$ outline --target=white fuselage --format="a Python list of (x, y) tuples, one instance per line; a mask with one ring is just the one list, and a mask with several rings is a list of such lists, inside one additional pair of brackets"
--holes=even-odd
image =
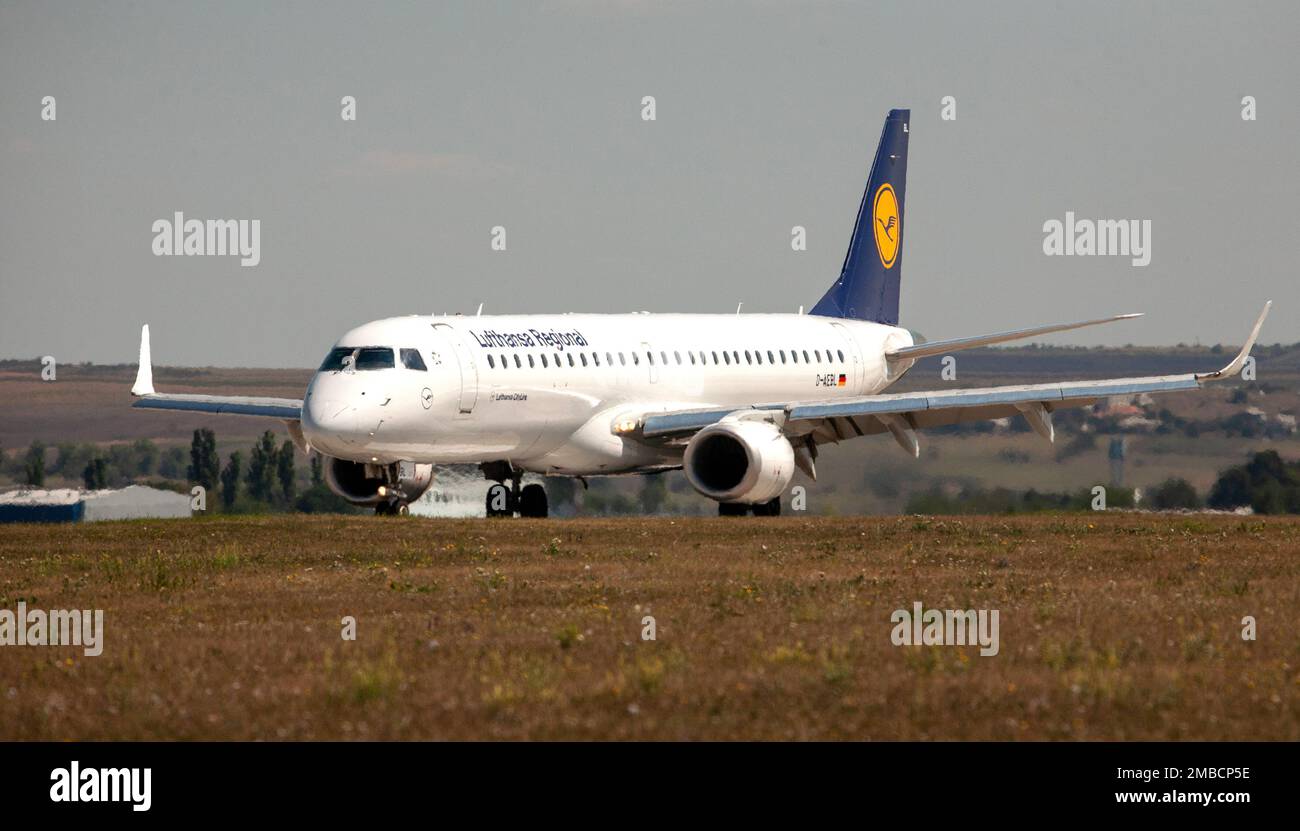
[[(321, 370), (312, 379), (303, 402), (302, 427), (308, 442), (321, 453), (365, 463), (417, 462), (443, 464), (507, 461), (517, 468), (542, 473), (600, 475), (680, 466), (682, 449), (656, 447), (615, 434), (618, 421), (671, 410), (755, 405), (770, 402), (826, 400), (879, 392), (893, 381), (883, 353), (913, 343), (908, 330), (882, 324), (811, 315), (779, 314), (641, 314), (411, 317), (383, 319), (348, 331), (335, 348), (368, 348), (354, 367)], [(419, 361), (408, 356), (404, 366), (402, 350), (418, 350)], [(392, 349), (392, 369), (383, 362), (384, 348)]]

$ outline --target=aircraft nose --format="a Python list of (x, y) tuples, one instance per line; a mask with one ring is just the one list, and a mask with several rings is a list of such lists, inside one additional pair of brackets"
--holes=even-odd
[(348, 441), (354, 440), (357, 432), (358, 416), (355, 407), (349, 402), (325, 397), (311, 396), (304, 406), (306, 426), (315, 433)]

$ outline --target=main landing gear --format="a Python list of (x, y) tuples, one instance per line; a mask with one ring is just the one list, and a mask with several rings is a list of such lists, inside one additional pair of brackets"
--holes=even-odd
[(408, 503), (402, 500), (389, 500), (391, 501), (381, 502), (375, 505), (374, 511), (377, 516), (409, 516), (409, 507)]
[(527, 518), (547, 518), (549, 509), (547, 495), (543, 486), (535, 483), (521, 486), (522, 471), (515, 469), (507, 463), (499, 462), (481, 465), (487, 478), (497, 480), (488, 490), (485, 498), (486, 516), (490, 518), (507, 517), (517, 515)]
[(770, 516), (779, 516), (781, 509), (780, 497), (777, 497), (767, 502), (754, 505), (749, 505), (738, 503), (732, 503), (718, 502), (718, 513), (719, 517), (744, 516), (752, 512), (755, 517)]

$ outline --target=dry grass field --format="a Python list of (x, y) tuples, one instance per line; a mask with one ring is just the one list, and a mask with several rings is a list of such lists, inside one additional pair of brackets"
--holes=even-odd
[[(85, 658), (79, 648), (0, 646), (0, 739), (1184, 739), (1300, 739), (1300, 520), (1112, 513), (1004, 518), (931, 518), (510, 521), (279, 517), (0, 527), (0, 608), (103, 608), (106, 612), (105, 652)], [(930, 608), (1000, 609), (1000, 655), (980, 658), (976, 647), (892, 646), (890, 613), (916, 601)], [(1250, 614), (1258, 621), (1258, 640), (1243, 642), (1241, 620)], [(342, 640), (340, 620), (350, 614), (357, 622), (356, 641)], [(656, 618), (657, 640), (641, 640), (643, 616)]]

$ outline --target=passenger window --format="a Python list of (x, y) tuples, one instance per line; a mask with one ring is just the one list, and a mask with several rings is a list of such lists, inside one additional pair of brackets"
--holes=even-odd
[(725, 361), (726, 365), (730, 365), (731, 363), (729, 354), (724, 351), (722, 354)]
[(654, 365), (653, 354), (649, 351), (647, 351), (647, 357), (650, 365), (652, 366)]
[(579, 353), (579, 357), (583, 366), (585, 367), (588, 366), (588, 361), (585, 353)]
[(718, 353), (713, 350), (712, 355), (713, 364), (716, 365), (720, 363), (718, 359)]
[(594, 365), (598, 367), (600, 366), (599, 353), (592, 353), (592, 358)]
[(522, 362), (519, 355), (516, 353), (513, 357), (516, 368), (522, 368)]
[(694, 366), (696, 363), (696, 358), (695, 353), (688, 351), (688, 357), (691, 365)]
[(487, 359), (490, 368), (495, 368), (495, 363), (492, 355), (488, 354)]
[(811, 363), (808, 352), (806, 349), (802, 351), (803, 357), (805, 363)]
[(746, 350), (744, 353), (746, 362), (748, 365), (753, 363), (750, 351)]
[(548, 368), (548, 363), (547, 358), (544, 353), (539, 356), (541, 361), (542, 367), (544, 368)]
[(527, 357), (530, 369), (535, 368), (534, 358), (530, 353)]
[(675, 351), (674, 354), (675, 360), (678, 365), (682, 365), (682, 360), (680, 355), (680, 351)]
[(817, 362), (821, 363), (821, 355), (819, 350), (814, 350), (814, 354), (816, 358)]
[(633, 352), (631, 353), (633, 362), (634, 366), (639, 366), (639, 353)]
[(662, 366), (667, 366), (669, 362), (666, 351), (661, 351)]
[(394, 368), (394, 354), (392, 348), (382, 347), (363, 347), (357, 351), (355, 367), (358, 371), (388, 369)]
[(767, 355), (769, 363), (775, 364), (775, 361), (774, 354), (771, 350), (767, 350)]
[(779, 352), (782, 364), (786, 364), (786, 354), (784, 350), (779, 350)]
[(845, 360), (844, 354), (842, 350), (837, 350), (837, 354), (839, 358), (840, 362), (844, 362)]
[(626, 366), (626, 362), (624, 353), (620, 352), (619, 355), (619, 362), (621, 366)]
[(575, 365), (574, 359), (571, 353), (567, 355), (568, 365), (573, 368)]

